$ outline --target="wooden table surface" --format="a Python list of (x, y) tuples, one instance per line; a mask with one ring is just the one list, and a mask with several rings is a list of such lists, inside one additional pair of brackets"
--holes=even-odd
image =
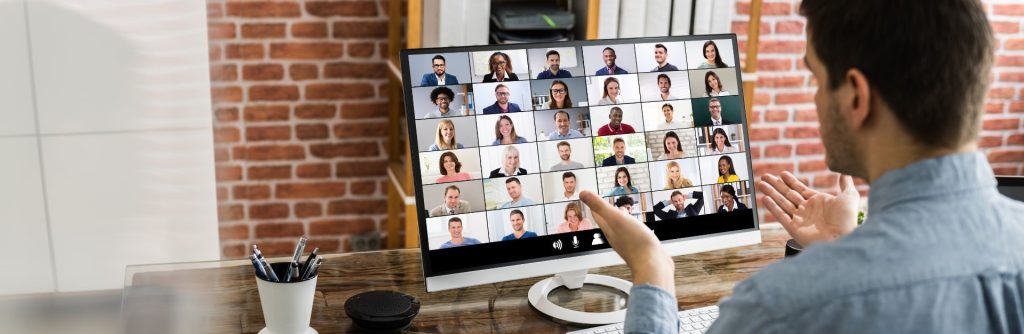
[[(420, 313), (405, 333), (560, 333), (581, 328), (548, 319), (530, 307), (526, 297), (528, 289), (540, 278), (526, 279), (432, 293), (426, 293), (418, 248), (327, 256), (319, 273), (311, 324), (320, 333), (336, 333), (361, 332), (345, 314), (343, 304), (352, 295), (373, 290), (392, 290), (415, 296), (421, 303)], [(182, 265), (129, 268), (131, 284), (125, 288), (122, 309), (122, 323), (127, 333), (256, 333), (265, 326), (252, 267), (247, 262), (226, 261), (218, 263), (204, 263), (205, 268), (192, 269), (186, 264)], [(731, 292), (735, 284), (765, 266), (783, 258), (786, 232), (777, 226), (762, 226), (762, 244), (675, 257), (678, 306), (683, 309), (712, 305)], [(561, 297), (581, 299), (573, 308), (594, 311), (606, 311), (625, 301), (607, 297), (595, 299), (585, 292), (564, 292)], [(590, 271), (632, 280), (626, 266), (613, 266)]]

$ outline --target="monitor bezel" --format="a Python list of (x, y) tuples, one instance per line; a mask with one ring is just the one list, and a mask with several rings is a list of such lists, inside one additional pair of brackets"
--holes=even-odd
[[(427, 291), (436, 291), (524, 278), (540, 276), (581, 269), (594, 268), (622, 264), (622, 259), (610, 248), (572, 254), (554, 255), (506, 265), (478, 267), (452, 273), (438, 274), (431, 272), (429, 249), (426, 221), (422, 176), (419, 168), (411, 168), (414, 187), (423, 276), (426, 280)], [(748, 170), (753, 177), (752, 160), (750, 150), (750, 130), (740, 64), (738, 40), (736, 33), (682, 36), (674, 36), (534, 43), (487, 45), (409, 49), (401, 49), (400, 54), (400, 70), (403, 80), (404, 108), (406, 115), (408, 163), (415, 167), (420, 165), (418, 137), (412, 134), (416, 126), (415, 104), (408, 100), (412, 97), (413, 82), (412, 73), (409, 69), (409, 59), (412, 55), (529, 49), (557, 46), (562, 47), (569, 46), (581, 48), (585, 46), (698, 41), (725, 39), (732, 41), (738, 84), (738, 97), (744, 109), (741, 116)], [(749, 229), (682, 239), (663, 240), (662, 244), (670, 256), (757, 244), (761, 242), (760, 223), (757, 213), (756, 191), (752, 185), (754, 181), (751, 177), (750, 195), (752, 200), (748, 206), (753, 212), (754, 227)], [(471, 80), (465, 84), (476, 84)]]

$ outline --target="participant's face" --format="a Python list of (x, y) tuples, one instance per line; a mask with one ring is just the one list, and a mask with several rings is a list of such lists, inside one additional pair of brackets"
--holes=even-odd
[(453, 127), (445, 125), (446, 126), (442, 126), (441, 133), (442, 137), (446, 142), (450, 142), (453, 138), (455, 134)]
[(435, 74), (435, 75), (440, 76), (444, 74), (446, 69), (446, 65), (444, 61), (439, 59), (434, 59), (432, 62), (432, 68)]
[(504, 104), (508, 103), (510, 95), (510, 90), (506, 87), (502, 87), (498, 89), (495, 91), (496, 99), (500, 104)]
[(618, 172), (616, 176), (616, 183), (620, 186), (624, 187), (628, 185), (629, 179), (625, 172)]
[(460, 222), (450, 222), (448, 227), (450, 235), (452, 239), (457, 239), (462, 237), (462, 223)]
[(658, 81), (658, 86), (661, 93), (666, 94), (669, 92), (671, 85), (667, 79), (663, 78), (659, 78)]
[(620, 110), (615, 110), (609, 113), (610, 124), (612, 125), (612, 126), (617, 128), (621, 123), (623, 118), (623, 112)]
[(493, 68), (494, 72), (499, 73), (504, 73), (507, 67), (507, 59), (506, 59), (502, 56), (498, 55), (493, 58)]
[(679, 141), (674, 138), (668, 137), (665, 141), (666, 148), (668, 152), (668, 153), (673, 154), (677, 152), (679, 143), (677, 142)]
[(715, 48), (713, 45), (709, 45), (705, 47), (705, 57), (709, 63), (714, 63), (717, 56), (717, 51), (716, 53)]
[(452, 159), (451, 158), (446, 156), (444, 159), (444, 163), (443, 165), (446, 170), (448, 173), (450, 175), (455, 173), (456, 162)]
[(510, 153), (505, 156), (505, 167), (508, 169), (517, 168), (519, 165), (519, 155), (516, 153)]
[(631, 213), (632, 211), (632, 205), (628, 204), (627, 204), (620, 207), (618, 209), (626, 213)]
[(679, 180), (680, 178), (680, 171), (678, 167), (674, 166), (669, 168), (669, 178), (672, 180)]
[(724, 192), (721, 192), (721, 197), (723, 201), (723, 205), (724, 204), (729, 207), (732, 207), (734, 203), (734, 199), (732, 195), (727, 192), (722, 191)]
[(604, 50), (603, 53), (603, 59), (606, 65), (606, 66), (610, 67), (615, 65), (616, 56), (613, 50)]
[(563, 101), (565, 98), (567, 94), (567, 90), (565, 86), (561, 84), (556, 84), (551, 86), (551, 93), (555, 100), (559, 101)]
[(568, 177), (563, 179), (563, 185), (566, 192), (573, 193), (575, 192), (576, 182), (576, 181), (575, 177)]
[(559, 70), (560, 64), (560, 56), (558, 55), (549, 55), (547, 59), (547, 64), (549, 65), (549, 69), (556, 72)]
[(521, 187), (519, 183), (515, 182), (508, 182), (510, 183), (506, 183), (506, 189), (509, 196), (513, 199), (518, 199), (521, 195)]
[(558, 146), (558, 152), (560, 157), (562, 161), (567, 161), (570, 159), (571, 153), (571, 147), (566, 145), (561, 145), (563, 146)]
[(674, 116), (674, 112), (673, 109), (667, 107), (663, 107), (662, 109), (663, 115), (667, 123), (668, 122), (672, 122)]
[(511, 214), (510, 217), (511, 224), (514, 230), (518, 232), (518, 231), (522, 231), (524, 226), (524, 219), (521, 215), (517, 214)]
[(720, 175), (727, 175), (731, 166), (730, 165), (727, 160), (720, 160), (718, 163)]
[(654, 54), (656, 62), (660, 64), (660, 63), (664, 63), (666, 58), (667, 53), (665, 49), (660, 48), (656, 47), (654, 50)]
[(448, 207), (455, 208), (459, 202), (460, 194), (460, 192), (459, 191), (452, 189), (448, 189), (446, 192), (445, 197), (445, 201)]
[(555, 115), (556, 126), (559, 132), (564, 134), (568, 132), (570, 125), (570, 121), (567, 115), (563, 113), (559, 113)]
[(724, 135), (718, 134), (714, 135), (714, 139), (716, 147), (720, 148), (720, 149), (725, 147), (725, 143), (726, 139)]
[(451, 101), (451, 97), (446, 94), (438, 94), (434, 104), (438, 105), (441, 110), (448, 110)]
[[(857, 137), (851, 134), (851, 130), (847, 127), (847, 123), (840, 108), (839, 95), (844, 89), (840, 88), (835, 90), (827, 89), (817, 89), (814, 98), (823, 145), (825, 146), (825, 159), (829, 169), (841, 173), (859, 176), (866, 175), (857, 148)], [(825, 66), (817, 56), (809, 38), (807, 42), (807, 53), (805, 57), (806, 64), (817, 82), (828, 82)]]
[(721, 118), (721, 113), (722, 109), (721, 104), (719, 101), (712, 101), (709, 105), (709, 111), (712, 119), (716, 119), (716, 120)]
[(718, 81), (715, 77), (716, 76), (708, 76), (707, 82), (710, 87), (714, 90), (720, 90), (719, 82)]
[(607, 91), (609, 96), (613, 98), (618, 96), (620, 91), (618, 82), (610, 82), (607, 86)]
[(676, 195), (671, 198), (671, 201), (673, 205), (676, 209), (678, 211), (683, 210), (685, 206), (684, 206), (686, 198), (686, 196), (684, 195)]
[(625, 150), (625, 144), (622, 142), (615, 142), (613, 145), (613, 151), (616, 157), (620, 159), (624, 156)]
[(577, 215), (575, 210), (569, 210), (566, 214), (568, 222), (574, 224), (579, 223), (580, 221), (579, 217)]
[(512, 123), (509, 121), (505, 119), (501, 119), (499, 122), (499, 131), (503, 137), (508, 138), (511, 134), (513, 127)]

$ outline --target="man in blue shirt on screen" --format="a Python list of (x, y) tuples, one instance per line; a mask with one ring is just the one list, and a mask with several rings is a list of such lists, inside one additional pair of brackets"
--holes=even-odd
[(469, 237), (465, 237), (462, 235), (463, 225), (461, 218), (457, 217), (453, 217), (448, 220), (448, 228), (450, 236), (450, 240), (441, 245), (440, 248), (443, 249), (461, 246), (481, 244), (479, 240)]
[[(994, 55), (994, 37), (981, 2), (974, 0), (862, 0), (858, 1), (804, 0), (799, 10), (807, 19), (806, 65), (819, 85), (815, 99), (828, 168), (841, 174), (837, 195), (810, 189), (791, 174), (763, 175), (758, 185), (766, 207), (806, 250), (797, 256), (772, 264), (735, 286), (732, 295), (720, 301), (720, 314), (706, 333), (1024, 333), (1024, 205), (1000, 194), (986, 155), (978, 151), (978, 136)], [(688, 287), (674, 285), (674, 263), (651, 232), (591, 192), (579, 196), (590, 206), (602, 231), (633, 272), (634, 283), (623, 330), (632, 333), (679, 333), (675, 292)], [(859, 195), (850, 174), (871, 183), (866, 221), (857, 227)]]
[(535, 232), (527, 231), (524, 226), (525, 224), (525, 218), (523, 212), (517, 209), (515, 209), (510, 212), (510, 221), (513, 228), (513, 233), (505, 236), (501, 239), (502, 241), (515, 240), (526, 238), (535, 237), (539, 236)]
[(483, 114), (492, 114), (516, 112), (520, 112), (521, 110), (518, 104), (509, 102), (511, 94), (509, 87), (503, 84), (498, 84), (495, 88), (495, 94), (496, 100), (494, 104), (483, 109)]
[(568, 78), (572, 77), (571, 73), (565, 70), (560, 69), (560, 55), (558, 51), (554, 50), (551, 50), (546, 53), (546, 56), (548, 67), (546, 70), (538, 74), (537, 79), (547, 79), (564, 78)]

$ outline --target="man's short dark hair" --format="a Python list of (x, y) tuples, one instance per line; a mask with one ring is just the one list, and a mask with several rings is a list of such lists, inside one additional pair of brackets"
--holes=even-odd
[(505, 88), (509, 87), (503, 84), (498, 84), (497, 86), (496, 84), (494, 91), (497, 92), (497, 90), (503, 87), (507, 87)]
[(570, 148), (571, 151), (571, 145), (569, 142), (565, 141), (561, 141), (556, 144), (556, 148), (563, 146), (566, 146)]
[(833, 90), (843, 83), (848, 70), (855, 68), (863, 72), (873, 89), (891, 109), (901, 125), (920, 144), (936, 147), (951, 148), (976, 138), (993, 59), (993, 34), (980, 0), (934, 0), (928, 1), (898, 0), (862, 0), (856, 1), (804, 0), (800, 7), (800, 14), (807, 17), (808, 34), (811, 45), (826, 69), (828, 80), (826, 87)]
[(449, 100), (453, 99), (455, 94), (450, 88), (444, 86), (440, 86), (433, 89), (430, 94), (430, 98), (432, 103), (436, 104), (437, 99), (440, 94), (444, 94), (448, 96)]
[(441, 55), (436, 55), (432, 58), (432, 62), (431, 60), (432, 64), (434, 60), (438, 60), (439, 59), (446, 63), (446, 62), (445, 58)]
[(515, 177), (510, 177), (504, 182), (507, 184), (514, 182), (520, 185), (521, 185), (521, 183), (519, 179)]
[(670, 85), (672, 84), (671, 80), (668, 75), (662, 73), (657, 76), (657, 79), (660, 83), (660, 81), (663, 77), (668, 83)]
[(525, 221), (525, 216), (522, 211), (518, 209), (513, 209), (515, 210), (510, 211), (510, 217), (513, 215), (518, 215), (523, 218), (524, 218)]
[(660, 48), (666, 51), (667, 53), (667, 47), (664, 45), (660, 43), (657, 44), (656, 43), (654, 47), (655, 49)]
[(616, 137), (613, 141), (613, 146), (615, 143), (622, 142), (624, 144), (625, 144), (625, 140), (624, 139), (620, 137)]
[(602, 55), (604, 51), (609, 51), (609, 50), (614, 54), (612, 55), (616, 54), (616, 53), (614, 49), (610, 47), (607, 47), (602, 50)]
[(449, 190), (454, 190), (460, 193), (461, 193), (461, 191), (459, 187), (455, 185), (451, 185), (447, 187), (446, 186), (444, 193), (445, 196)]
[(566, 178), (570, 178), (570, 177), (575, 179), (576, 177), (574, 173), (570, 172), (565, 172), (562, 174), (562, 178), (563, 182)]
[(678, 195), (681, 196), (683, 196), (683, 193), (681, 191), (675, 190), (677, 191), (673, 191), (670, 196), (670, 199), (673, 198)]
[(457, 222), (461, 224), (462, 224), (462, 222), (461, 218), (457, 217), (453, 217), (448, 220), (448, 224), (449, 228), (452, 222)]
[(620, 196), (615, 200), (614, 205), (617, 207), (622, 207), (628, 205), (632, 205), (636, 204), (632, 197), (628, 196)]
[(560, 59), (560, 55), (558, 51), (554, 50), (547, 51), (545, 59), (549, 58), (552, 55), (557, 55)]

